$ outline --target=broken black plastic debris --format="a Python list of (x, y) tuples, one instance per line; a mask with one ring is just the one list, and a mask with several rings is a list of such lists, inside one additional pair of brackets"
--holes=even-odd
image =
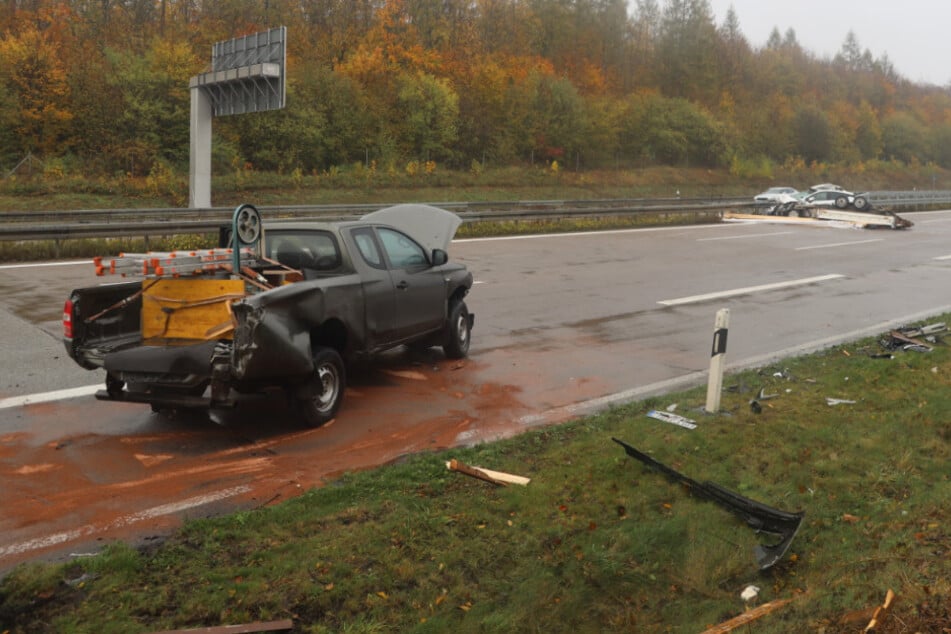
[(770, 545), (757, 545), (754, 549), (754, 555), (761, 570), (765, 570), (773, 566), (784, 556), (797, 532), (805, 515), (804, 511), (793, 513), (774, 508), (743, 496), (710, 481), (700, 483), (657, 461), (617, 438), (611, 439), (622, 446), (628, 455), (663, 473), (673, 480), (686, 485), (689, 491), (695, 495), (713, 501), (742, 518), (755, 530), (780, 536), (780, 541)]

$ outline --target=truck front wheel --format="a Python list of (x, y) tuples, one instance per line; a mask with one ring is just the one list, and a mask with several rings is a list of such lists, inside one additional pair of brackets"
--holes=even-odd
[(452, 359), (464, 358), (468, 353), (470, 342), (470, 316), (465, 302), (460, 300), (453, 303), (449, 315), (446, 338), (443, 348), (445, 356)]
[(340, 406), (345, 389), (346, 379), (344, 363), (337, 351), (331, 348), (319, 348), (314, 355), (314, 369), (312, 379), (304, 390), (305, 395), (298, 400), (299, 409), (305, 423), (312, 427), (318, 427), (332, 420)]

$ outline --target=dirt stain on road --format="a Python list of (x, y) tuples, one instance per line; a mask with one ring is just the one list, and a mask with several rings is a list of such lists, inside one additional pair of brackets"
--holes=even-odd
[[(413, 454), (508, 437), (525, 429), (516, 421), (533, 408), (524, 402), (525, 386), (493, 381), (491, 367), (472, 361), (449, 361), (436, 354), (419, 358), (394, 357), (380, 368), (356, 373), (338, 419), (318, 429), (302, 429), (289, 408), (273, 399), (251, 399), (219, 417), (217, 425), (202, 414), (184, 412), (167, 419), (141, 408), (86, 400), (48, 403), (21, 410), (29, 420), (25, 430), (0, 436), (0, 476), (7, 503), (0, 524), (7, 545), (0, 549), (0, 571), (35, 558), (59, 558), (118, 539), (134, 542), (172, 530), (184, 519), (264, 506), (294, 497), (343, 473), (388, 464)], [(598, 388), (579, 380), (572, 389), (581, 397)], [(534, 369), (525, 367), (526, 383)], [(58, 424), (61, 436), (50, 429)]]

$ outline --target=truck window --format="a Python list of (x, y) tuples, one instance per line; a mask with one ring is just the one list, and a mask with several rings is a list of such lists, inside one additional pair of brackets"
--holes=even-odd
[(288, 232), (271, 231), (267, 234), (266, 243), (266, 255), (289, 267), (297, 269), (308, 269), (320, 271), (333, 271), (341, 266), (341, 258), (339, 248), (332, 234), (320, 231)]
[(378, 232), (384, 250), (393, 268), (401, 269), (422, 267), (429, 263), (422, 247), (406, 235), (394, 230), (381, 227)]
[(382, 256), (376, 244), (371, 228), (357, 228), (352, 231), (352, 235), (355, 243), (362, 257), (366, 263), (372, 267), (380, 269), (384, 269), (385, 267)]

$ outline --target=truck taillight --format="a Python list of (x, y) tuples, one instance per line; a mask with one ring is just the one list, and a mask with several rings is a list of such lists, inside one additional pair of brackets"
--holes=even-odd
[(73, 322), (72, 318), (73, 314), (73, 302), (70, 300), (66, 300), (64, 307), (63, 318), (63, 327), (64, 337), (69, 339), (73, 338)]

